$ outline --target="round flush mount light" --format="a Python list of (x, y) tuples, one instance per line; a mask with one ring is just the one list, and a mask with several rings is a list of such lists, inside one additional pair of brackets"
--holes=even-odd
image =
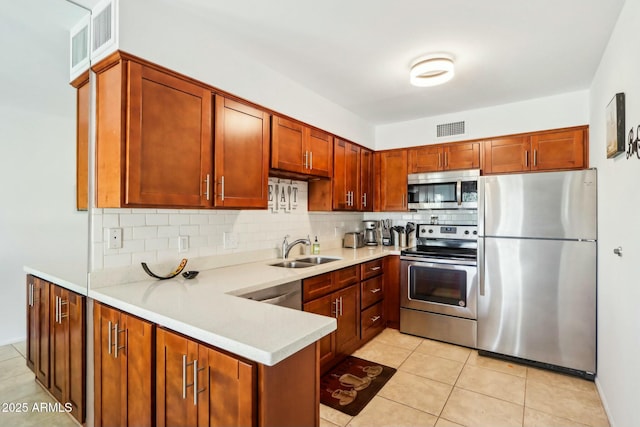
[(410, 83), (415, 86), (424, 87), (434, 86), (445, 83), (453, 78), (454, 74), (454, 64), (452, 58), (447, 55), (432, 55), (430, 56), (421, 58), (414, 62), (411, 68), (410, 75)]

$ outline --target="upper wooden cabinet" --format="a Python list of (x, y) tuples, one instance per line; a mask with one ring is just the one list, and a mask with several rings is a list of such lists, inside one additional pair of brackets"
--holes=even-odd
[(447, 170), (474, 169), (480, 168), (480, 142), (472, 142), (468, 143), (455, 143), (439, 145), (426, 146), (408, 149), (409, 165), (409, 173), (418, 173)]
[(90, 96), (89, 73), (87, 72), (71, 83), (76, 89), (76, 165), (76, 206), (77, 210), (88, 210), (89, 153), (89, 127), (90, 105)]
[(299, 122), (274, 115), (272, 119), (271, 138), (271, 168), (277, 170), (296, 174), (323, 177), (331, 177), (333, 166), (333, 137), (329, 134), (309, 127)]
[(407, 180), (408, 170), (406, 149), (400, 149), (398, 150), (381, 151), (375, 153), (376, 183), (380, 188), (376, 195), (376, 211), (407, 211)]
[(333, 203), (333, 210), (350, 210), (355, 211), (359, 209), (358, 199), (360, 194), (360, 147), (355, 144), (336, 138), (334, 145)]
[(97, 103), (96, 190), (98, 207), (145, 206), (190, 207), (205, 207), (209, 205), (205, 185), (212, 168), (212, 98), (210, 89), (179, 77), (133, 61), (120, 58), (114, 63), (97, 67)]
[(206, 194), (212, 190), (215, 207), (233, 208), (267, 208), (268, 199), (269, 139), (270, 122), (268, 113), (248, 105), (220, 96), (215, 96), (215, 140), (214, 149), (215, 155), (214, 180), (211, 184), (212, 188), (206, 190)]
[(374, 199), (373, 189), (374, 185), (373, 181), (374, 177), (374, 160), (373, 151), (364, 148), (360, 148), (360, 187), (359, 196), (357, 201), (358, 205), (358, 210), (363, 211), (373, 211)]
[(484, 174), (512, 173), (516, 172), (573, 169), (581, 169), (588, 166), (587, 127), (581, 127), (505, 137), (484, 141)]

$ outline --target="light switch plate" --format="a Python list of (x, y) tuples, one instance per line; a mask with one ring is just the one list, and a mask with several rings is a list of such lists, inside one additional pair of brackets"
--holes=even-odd
[(224, 232), (224, 248), (227, 249), (236, 249), (238, 246), (238, 234), (233, 232)]
[(188, 251), (189, 247), (189, 237), (187, 236), (179, 236), (178, 239), (178, 252), (180, 253)]

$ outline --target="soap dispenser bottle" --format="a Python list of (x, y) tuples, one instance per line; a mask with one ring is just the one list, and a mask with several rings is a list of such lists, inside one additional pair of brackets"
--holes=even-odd
[(312, 254), (317, 255), (320, 253), (320, 246), (318, 241), (317, 236), (315, 236), (315, 240), (312, 246)]

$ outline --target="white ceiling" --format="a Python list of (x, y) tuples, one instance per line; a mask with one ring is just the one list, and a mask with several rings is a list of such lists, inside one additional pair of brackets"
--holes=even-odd
[[(209, 20), (228, 44), (374, 124), (394, 122), (501, 104), (585, 89), (589, 87), (624, 1), (619, 0), (323, 0), (165, 0), (180, 3), (195, 14)], [(453, 80), (439, 87), (415, 88), (408, 83), (409, 66), (416, 58), (434, 52), (445, 52), (455, 56), (456, 74)]]

